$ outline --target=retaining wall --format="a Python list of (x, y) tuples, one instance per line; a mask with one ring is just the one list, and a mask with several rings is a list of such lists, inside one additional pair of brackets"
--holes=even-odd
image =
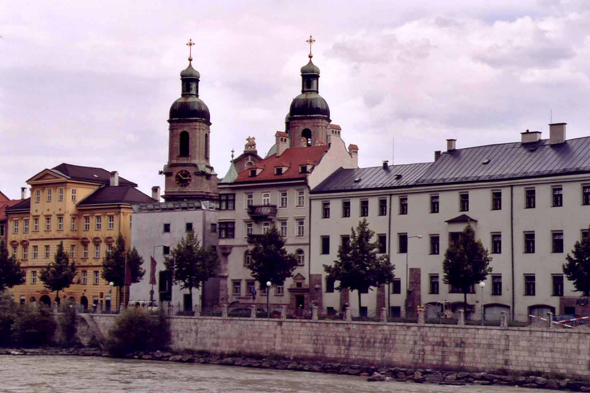
[[(576, 331), (464, 326), (403, 324), (333, 321), (289, 320), (199, 317), (171, 317), (172, 346), (174, 350), (191, 350), (225, 354), (230, 353), (239, 353), (265, 356), (271, 354), (305, 360), (314, 360), (403, 367), (492, 372), (500, 371), (529, 373), (533, 372), (558, 374), (565, 377), (590, 379), (590, 334)], [(114, 321), (115, 316), (103, 315), (93, 315), (94, 320), (105, 335)]]

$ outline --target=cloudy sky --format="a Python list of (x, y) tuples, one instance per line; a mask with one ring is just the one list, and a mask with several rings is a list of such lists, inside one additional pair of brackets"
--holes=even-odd
[(167, 161), (168, 108), (180, 94), (179, 72), (187, 66), (187, 39), (195, 41), (193, 66), (201, 73), (200, 94), (212, 113), (212, 164), (222, 177), (228, 169), (231, 149), (242, 152), (247, 136), (256, 136), (259, 153), (265, 154), (274, 142), (274, 132), (281, 129), (292, 98), (300, 92), (299, 68), (307, 62), (307, 36), (315, 36), (314, 61), (321, 69), (320, 93), (330, 105), (333, 122), (342, 126), (345, 142), (359, 144), (360, 166), (374, 166), (394, 155), (396, 163), (432, 161), (434, 150), (445, 150), (445, 138), (457, 138), (458, 148), (518, 140), (525, 129), (540, 130), (546, 137), (551, 116), (554, 122), (568, 122), (568, 138), (590, 136), (590, 2), (583, 0), (558, 0), (342, 1), (114, 1), (0, 2), (0, 190), (15, 199), (27, 179), (43, 169), (63, 163), (104, 167), (138, 183), (146, 194), (153, 185), (164, 185), (158, 172)]

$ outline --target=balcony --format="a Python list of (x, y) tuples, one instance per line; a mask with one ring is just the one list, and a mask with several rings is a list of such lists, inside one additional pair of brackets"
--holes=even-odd
[(248, 213), (251, 218), (256, 221), (261, 220), (267, 220), (271, 218), (276, 216), (277, 212), (277, 205), (249, 205), (248, 208)]

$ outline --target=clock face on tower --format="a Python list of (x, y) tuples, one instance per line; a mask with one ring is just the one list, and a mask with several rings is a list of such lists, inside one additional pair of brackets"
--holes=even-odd
[(188, 186), (192, 180), (190, 172), (186, 170), (181, 170), (176, 174), (175, 179), (176, 182), (179, 186), (184, 187)]

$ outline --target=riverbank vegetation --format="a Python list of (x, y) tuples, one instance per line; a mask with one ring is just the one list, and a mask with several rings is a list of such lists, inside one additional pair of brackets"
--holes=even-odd
[(117, 317), (114, 325), (109, 332), (106, 344), (106, 348), (109, 353), (114, 356), (120, 357), (133, 352), (142, 351), (153, 351), (168, 348), (171, 339), (169, 322), (163, 310), (155, 314), (140, 308), (129, 308)]

